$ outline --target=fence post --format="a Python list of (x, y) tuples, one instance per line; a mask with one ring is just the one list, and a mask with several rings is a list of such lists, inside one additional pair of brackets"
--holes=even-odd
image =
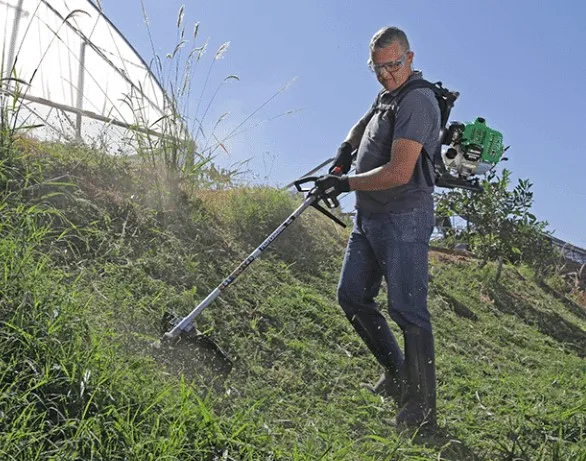
[(81, 42), (79, 60), (78, 85), (77, 83), (77, 96), (76, 107), (78, 110), (76, 118), (76, 137), (77, 141), (81, 141), (82, 119), (83, 102), (83, 98), (85, 75), (85, 59), (86, 43), (84, 39)]

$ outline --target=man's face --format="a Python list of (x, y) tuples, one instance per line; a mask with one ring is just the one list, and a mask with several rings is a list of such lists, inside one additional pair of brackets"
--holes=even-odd
[(385, 89), (389, 91), (393, 91), (407, 81), (411, 73), (411, 67), (413, 60), (414, 53), (411, 51), (405, 51), (399, 43), (394, 43), (382, 49), (378, 49), (371, 53), (371, 69), (374, 70), (378, 80)]

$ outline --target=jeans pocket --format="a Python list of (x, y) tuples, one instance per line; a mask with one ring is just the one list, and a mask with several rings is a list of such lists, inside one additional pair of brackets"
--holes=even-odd
[(392, 234), (394, 239), (401, 242), (412, 243), (423, 243), (428, 244), (433, 228), (433, 214), (425, 210), (417, 209), (408, 210), (408, 211), (393, 213), (389, 213), (389, 230)]

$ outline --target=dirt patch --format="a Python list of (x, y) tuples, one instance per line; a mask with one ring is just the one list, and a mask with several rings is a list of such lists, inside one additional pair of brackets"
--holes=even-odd
[(437, 247), (430, 247), (429, 257), (433, 260), (439, 262), (467, 262), (472, 259), (476, 259), (474, 255), (466, 250), (462, 250), (448, 249)]
[(576, 301), (586, 312), (586, 292), (584, 291), (580, 291), (575, 295), (576, 299)]

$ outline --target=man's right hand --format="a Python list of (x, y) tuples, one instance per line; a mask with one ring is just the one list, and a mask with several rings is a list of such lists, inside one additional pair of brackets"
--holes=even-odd
[(353, 149), (350, 143), (344, 142), (340, 147), (337, 152), (336, 157), (332, 166), (328, 171), (330, 174), (334, 174), (338, 175), (345, 174), (350, 170), (352, 163), (352, 155)]
[(315, 186), (323, 196), (331, 200), (335, 199), (342, 193), (346, 192), (350, 192), (349, 178), (345, 175), (335, 175), (330, 174), (319, 177), (315, 182)]

